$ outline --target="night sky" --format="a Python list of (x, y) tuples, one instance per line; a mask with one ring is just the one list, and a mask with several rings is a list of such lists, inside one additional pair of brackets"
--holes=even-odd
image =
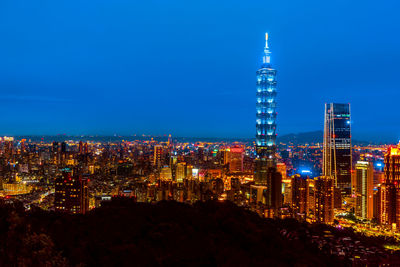
[(400, 82), (400, 1), (320, 1), (265, 1), (207, 0), (199, 1), (175, 0), (163, 1), (79, 0), (59, 1), (49, 0), (35, 1), (1, 0), (0, 5), (0, 134), (122, 134), (172, 134), (176, 136), (213, 137), (252, 137), (255, 133), (255, 73), (260, 63), (264, 44), (264, 32), (269, 31), (273, 63), (278, 72), (278, 135), (323, 129), (324, 102), (351, 103), (353, 138), (365, 140), (387, 140), (396, 143), (400, 138), (399, 94)]

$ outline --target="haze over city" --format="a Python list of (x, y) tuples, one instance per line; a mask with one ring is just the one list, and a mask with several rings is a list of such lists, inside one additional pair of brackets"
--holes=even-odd
[(278, 71), (278, 135), (323, 129), (324, 102), (351, 103), (353, 137), (360, 140), (397, 142), (400, 136), (400, 119), (397, 115), (398, 69), (400, 39), (397, 33), (400, 25), (397, 11), (400, 5), (397, 1), (385, 1), (378, 4), (374, 1), (338, 1), (332, 2), (310, 1), (204, 1), (197, 3), (183, 1), (52, 1), (3, 1), (0, 5), (0, 32), (4, 41), (0, 43), (0, 64), (1, 112), (8, 115), (0, 117), (0, 134), (19, 135), (27, 134), (48, 135), (64, 133), (72, 135), (87, 134), (113, 135), (152, 134), (172, 134), (176, 136), (219, 137), (254, 137), (255, 114), (254, 109), (255, 71), (261, 59), (264, 32), (269, 31), (274, 65)]

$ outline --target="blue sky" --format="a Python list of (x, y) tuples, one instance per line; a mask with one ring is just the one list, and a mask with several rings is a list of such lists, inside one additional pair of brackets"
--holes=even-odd
[(269, 31), (272, 61), (278, 72), (278, 134), (318, 130), (323, 128), (323, 110), (325, 101), (351, 103), (354, 138), (366, 140), (390, 140), (394, 142), (400, 139), (400, 118), (398, 114), (400, 43), (400, 22), (398, 1), (236, 1), (191, 1), (179, 0), (161, 1), (103, 0), (34, 1), (2, 0), (0, 4), (0, 113), (0, 134), (161, 134), (171, 133), (176, 136), (229, 137), (253, 137), (255, 130), (255, 72), (261, 60), (264, 32)]

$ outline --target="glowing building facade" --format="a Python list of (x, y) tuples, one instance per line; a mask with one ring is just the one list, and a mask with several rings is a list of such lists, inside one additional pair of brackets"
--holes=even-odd
[(160, 175), (160, 179), (164, 181), (167, 180), (167, 181), (171, 181), (172, 179), (172, 172), (170, 167), (166, 166), (164, 166), (161, 170)]
[(156, 145), (155, 147), (154, 145), (154, 150), (153, 163), (157, 168), (161, 168), (163, 161), (162, 163), (163, 155), (163, 147), (160, 145)]
[(333, 223), (334, 217), (334, 178), (331, 176), (326, 177), (322, 176), (315, 179), (315, 218), (317, 222), (329, 223)]
[(266, 34), (266, 44), (264, 50), (263, 62), (260, 68), (257, 72), (256, 115), (256, 139), (257, 159), (263, 162), (264, 167), (276, 167), (276, 161), (275, 157), (276, 147), (276, 114), (277, 116), (276, 107), (276, 70), (272, 66), (270, 60), (270, 53), (268, 43), (268, 34)]
[(385, 158), (384, 177), (385, 175), (384, 183), (381, 187), (381, 197), (380, 202), (381, 206), (380, 215), (380, 223), (385, 224), (394, 225), (392, 224), (400, 225), (400, 143), (397, 147), (393, 147), (389, 148)]
[(276, 109), (276, 70), (272, 67), (270, 57), (271, 53), (268, 44), (268, 34), (266, 34), (266, 43), (264, 49), (263, 61), (260, 68), (256, 72), (257, 76), (256, 87), (256, 155), (254, 179), (256, 186), (262, 186), (267, 188), (262, 190), (266, 195), (264, 199), (268, 208), (275, 209), (280, 207), (282, 202), (282, 176), (276, 169), (276, 118), (277, 114)]
[(372, 162), (364, 161), (357, 161), (355, 168), (355, 177), (356, 175), (355, 184), (356, 201), (355, 212), (356, 216), (363, 219), (371, 219), (373, 216), (373, 166)]
[(229, 172), (233, 173), (238, 172), (243, 172), (244, 147), (237, 145), (235, 145), (225, 150), (224, 163), (229, 165)]
[(176, 181), (179, 182), (183, 182), (183, 181), (185, 178), (185, 167), (186, 167), (184, 163), (180, 162), (181, 163), (177, 163), (176, 168)]
[(305, 219), (309, 211), (309, 181), (310, 181), (309, 177), (305, 176), (301, 176), (300, 174), (297, 174), (291, 177), (291, 192), (292, 198), (291, 203), (293, 215), (297, 218), (301, 219)]
[(74, 175), (71, 169), (67, 168), (62, 170), (62, 176), (55, 179), (55, 197), (54, 202), (55, 210), (60, 212), (64, 212), (73, 214), (82, 213), (82, 214), (86, 213), (89, 209), (88, 185), (89, 179), (85, 177)]

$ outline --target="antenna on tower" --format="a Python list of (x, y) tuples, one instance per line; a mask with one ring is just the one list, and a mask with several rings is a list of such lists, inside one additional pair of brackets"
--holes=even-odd
[(266, 41), (264, 50), (263, 63), (266, 64), (270, 64), (270, 53), (268, 43), (268, 33), (265, 33), (265, 43)]

